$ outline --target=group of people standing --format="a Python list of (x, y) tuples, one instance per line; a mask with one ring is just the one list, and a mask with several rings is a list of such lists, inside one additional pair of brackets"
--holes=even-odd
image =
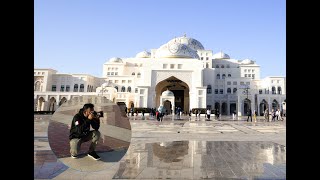
[[(270, 113), (268, 108), (266, 108), (265, 112), (264, 110), (264, 114), (265, 120), (267, 120), (269, 122), (275, 121), (277, 119), (278, 121), (282, 120), (281, 121), (283, 120), (282, 115), (282, 111), (281, 113), (280, 109), (274, 110), (273, 108)], [(271, 116), (271, 121), (270, 119)]]

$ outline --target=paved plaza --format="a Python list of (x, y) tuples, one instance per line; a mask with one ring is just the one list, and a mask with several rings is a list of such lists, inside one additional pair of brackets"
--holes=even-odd
[(69, 159), (76, 165), (78, 160), (90, 163), (90, 169), (73, 168), (67, 166), (58, 159), (49, 146), (48, 137), (48, 128), (50, 115), (34, 115), (34, 179), (41, 179), (159, 179), (286, 179), (286, 118), (284, 121), (266, 122), (263, 117), (258, 117), (257, 122), (247, 122), (246, 117), (238, 118), (235, 120), (228, 116), (223, 116), (219, 119), (211, 119), (211, 121), (206, 121), (203, 114), (200, 120), (192, 117), (190, 121), (188, 116), (183, 116), (181, 120), (176, 119), (172, 119), (172, 116), (165, 116), (162, 122), (155, 120), (147, 115), (144, 119), (140, 116), (129, 117), (132, 131), (130, 146), (123, 157), (123, 152), (111, 151), (108, 158), (110, 162), (106, 168), (101, 169), (101, 162), (93, 160), (89, 158), (79, 159)]

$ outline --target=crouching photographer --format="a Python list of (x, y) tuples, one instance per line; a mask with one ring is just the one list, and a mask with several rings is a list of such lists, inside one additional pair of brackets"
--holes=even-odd
[[(96, 146), (100, 137), (100, 133), (98, 130), (100, 126), (100, 122), (99, 118), (104, 116), (102, 111), (98, 112), (94, 111), (94, 105), (90, 103), (84, 105), (82, 109), (74, 116), (71, 124), (70, 135), (69, 134), (70, 144), (70, 149), (71, 157), (73, 158), (77, 158), (82, 143), (91, 140), (91, 144), (89, 148), (88, 155), (89, 156), (93, 158), (95, 160), (99, 160), (100, 158), (95, 151)], [(90, 131), (90, 125), (93, 129), (95, 129)]]

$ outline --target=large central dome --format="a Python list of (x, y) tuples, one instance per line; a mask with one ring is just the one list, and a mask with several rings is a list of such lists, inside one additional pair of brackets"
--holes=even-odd
[(183, 35), (185, 36), (175, 38), (169, 41), (168, 43), (174, 43), (172, 42), (180, 43), (186, 45), (192, 49), (196, 51), (199, 50), (204, 50), (204, 48), (202, 44), (197, 40), (192, 38), (186, 37), (186, 35)]

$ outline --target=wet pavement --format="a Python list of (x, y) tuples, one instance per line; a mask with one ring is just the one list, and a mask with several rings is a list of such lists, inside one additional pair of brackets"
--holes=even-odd
[[(162, 123), (146, 116), (145, 118), (137, 117), (129, 117), (130, 119), (132, 134), (131, 142), (128, 150), (122, 159), (118, 162), (113, 163), (110, 167), (92, 172), (83, 171), (68, 167), (55, 157), (49, 145), (47, 133), (49, 119), (51, 115), (35, 115), (34, 120), (35, 127), (34, 148), (34, 175), (35, 179), (206, 179), (210, 178), (215, 179), (286, 179), (286, 120), (273, 122), (265, 122), (263, 117), (259, 117), (257, 122), (246, 122), (246, 118), (244, 117), (234, 121), (229, 117), (224, 117), (218, 120), (206, 121), (203, 117), (196, 121), (194, 116), (189, 122), (189, 116), (183, 116), (181, 120), (172, 120), (172, 116), (165, 117)], [(115, 155), (110, 155), (109, 158), (116, 157)], [(97, 163), (93, 159), (91, 163)], [(77, 164), (77, 161), (72, 162)]]

